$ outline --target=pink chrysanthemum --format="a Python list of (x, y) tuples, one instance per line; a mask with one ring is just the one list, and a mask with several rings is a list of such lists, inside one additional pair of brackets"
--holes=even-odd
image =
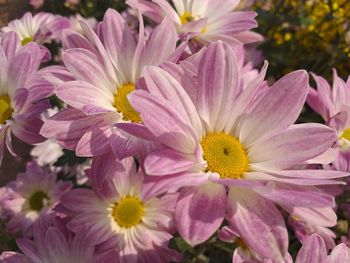
[(1, 63), (0, 68), (0, 164), (1, 162), (5, 145), (10, 152), (15, 156), (11, 144), (11, 133), (25, 142), (32, 144), (44, 141), (44, 138), (39, 133), (42, 123), (40, 116), (41, 113), (51, 106), (49, 101), (42, 99), (52, 94), (53, 86), (44, 79), (40, 71), (38, 71), (42, 58), (42, 54), (37, 44), (33, 43), (27, 45), (23, 47), (20, 46), (18, 36), (13, 32), (5, 34), (1, 40), (0, 51), (0, 59)]
[(91, 156), (102, 155), (110, 150), (111, 144), (115, 145), (116, 153), (119, 157), (128, 153), (136, 153), (135, 143), (129, 141), (129, 137), (115, 129), (114, 124), (122, 122), (128, 122), (142, 129), (141, 120), (137, 112), (133, 110), (128, 101), (126, 96), (135, 89), (135, 82), (143, 75), (143, 68), (147, 65), (158, 65), (162, 62), (177, 57), (175, 53), (177, 37), (174, 27), (166, 20), (153, 31), (146, 42), (144, 38), (143, 26), (141, 21), (139, 37), (137, 43), (132, 33), (119, 13), (109, 8), (97, 29), (98, 35), (86, 24), (82, 23), (85, 37), (75, 32), (68, 30), (64, 32), (63, 43), (66, 49), (63, 54), (63, 61), (66, 67), (76, 79), (75, 81), (67, 81), (58, 86), (56, 93), (58, 97), (71, 107), (55, 115), (52, 119), (45, 122), (41, 132), (46, 138), (55, 138), (64, 148), (75, 150), (79, 156)]
[[(127, 97), (135, 110), (139, 112), (144, 124), (149, 130), (157, 142), (162, 143), (163, 148), (148, 155), (143, 164), (146, 173), (162, 181), (164, 186), (170, 185), (174, 187), (198, 185), (201, 186), (182, 189), (176, 208), (175, 219), (179, 233), (193, 246), (208, 239), (221, 225), (225, 217), (233, 230), (239, 234), (245, 244), (262, 258), (283, 262), (288, 256), (288, 236), (284, 220), (276, 205), (277, 204), (290, 213), (297, 207), (334, 207), (334, 197), (320, 190), (314, 185), (334, 184), (338, 183), (330, 179), (346, 176), (345, 172), (295, 169), (296, 166), (317, 157), (330, 148), (336, 138), (334, 131), (326, 126), (319, 124), (301, 124), (293, 125), (300, 113), (308, 91), (308, 74), (304, 71), (297, 71), (289, 74), (276, 82), (272, 87), (266, 88), (263, 84), (266, 66), (259, 75), (242, 88), (237, 62), (230, 46), (221, 42), (209, 46), (204, 52), (199, 62), (197, 72), (197, 82), (185, 81), (191, 78), (184, 73), (179, 79), (181, 84), (171, 74), (157, 67), (148, 67), (144, 72), (145, 83), (149, 92), (139, 89)], [(136, 130), (127, 129), (131, 134), (144, 136)], [(177, 76), (177, 65), (173, 65), (171, 73)]]
[(95, 244), (90, 240), (86, 238), (86, 233), (80, 232), (75, 234), (65, 227), (67, 222), (53, 214), (40, 218), (34, 227), (33, 232), (33, 239), (27, 239), (23, 238), (17, 239), (17, 245), (23, 254), (9, 251), (3, 252), (0, 256), (1, 262), (6, 263), (109, 263), (114, 262), (118, 254), (114, 251), (108, 251), (105, 253), (98, 255), (94, 254)]
[(121, 162), (115, 161), (115, 156), (112, 154), (107, 156), (97, 157), (94, 161), (89, 175), (92, 182), (92, 190), (86, 189), (75, 189), (66, 194), (61, 201), (65, 212), (74, 217), (67, 226), (77, 232), (85, 230), (90, 238), (96, 243), (101, 243), (99, 250), (102, 251), (107, 248), (113, 248), (119, 250), (120, 262), (163, 262), (170, 259), (174, 260), (178, 259), (178, 254), (167, 247), (172, 236), (169, 231), (173, 231), (173, 214), (178, 194), (166, 194), (159, 198), (158, 196), (166, 190), (157, 187), (157, 184), (144, 182), (143, 174), (137, 174), (133, 158), (126, 158)]
[(249, 11), (233, 11), (240, 2), (236, 0), (223, 0), (219, 1), (215, 0), (198, 1), (194, 0), (186, 1), (188, 0), (172, 1), (175, 9), (165, 0), (128, 0), (127, 3), (131, 6), (137, 9), (155, 21), (159, 23), (166, 17), (172, 20), (177, 28), (179, 33), (192, 37), (196, 41), (206, 44), (220, 40), (224, 41), (230, 44), (241, 44), (250, 43), (263, 40), (259, 34), (249, 31), (257, 26), (255, 19), (256, 13)]
[(57, 177), (56, 174), (47, 172), (33, 162), (27, 164), (25, 173), (18, 174), (16, 181), (9, 183), (6, 187), (6, 194), (2, 196), (1, 203), (5, 213), (9, 216), (9, 220), (6, 226), (7, 231), (11, 233), (17, 233), (21, 231), (26, 236), (30, 236), (32, 233), (32, 227), (34, 222), (42, 215), (50, 213), (59, 201), (62, 195), (71, 189), (72, 185), (70, 182), (57, 181)]
[(48, 13), (41, 12), (33, 16), (30, 12), (26, 12), (22, 18), (11, 21), (6, 27), (1, 28), (2, 33), (11, 32), (16, 32), (19, 38), (22, 45), (25, 45), (33, 41), (39, 44), (47, 43), (54, 39), (60, 40), (62, 30), (69, 27), (69, 22), (66, 18)]
[(336, 158), (331, 169), (335, 169), (343, 171), (350, 171), (350, 93), (350, 78), (345, 82), (340, 78), (338, 76), (334, 69), (333, 83), (333, 87), (331, 88), (327, 81), (322, 77), (314, 75), (314, 78), (317, 84), (317, 90), (310, 88), (307, 100), (308, 103), (313, 110), (320, 114), (325, 121), (327, 125), (334, 129), (337, 133), (338, 140), (337, 141), (337, 147), (335, 147), (336, 154)]

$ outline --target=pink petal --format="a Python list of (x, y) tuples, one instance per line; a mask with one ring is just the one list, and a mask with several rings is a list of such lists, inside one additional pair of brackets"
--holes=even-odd
[(144, 162), (145, 172), (149, 175), (154, 175), (158, 176), (175, 174), (178, 173), (183, 172), (197, 165), (196, 160), (191, 160), (190, 156), (187, 156), (171, 149), (166, 149), (164, 150), (156, 151), (147, 156)]
[(136, 90), (128, 96), (129, 101), (137, 112), (140, 112), (141, 117), (146, 127), (157, 137), (158, 141), (172, 148), (185, 153), (193, 153), (195, 150), (197, 137), (195, 132), (187, 121), (180, 115), (176, 109), (171, 107), (168, 102), (163, 99), (155, 97), (144, 91)]
[(326, 263), (327, 253), (327, 252), (324, 241), (323, 240), (318, 234), (314, 234), (307, 238), (300, 250), (297, 256), (295, 263)]
[(262, 169), (269, 170), (290, 168), (303, 162), (318, 156), (330, 148), (334, 143), (336, 139), (335, 131), (324, 125), (307, 123), (309, 124), (300, 124), (294, 125), (288, 129), (278, 134), (273, 135), (273, 138), (266, 138), (255, 143), (249, 150), (249, 158), (255, 169)]
[(263, 198), (259, 195), (250, 190), (235, 187), (231, 187), (229, 191), (228, 202), (228, 220), (233, 230), (237, 232), (247, 246), (253, 251), (264, 258), (275, 260), (277, 262), (283, 262), (284, 257), (287, 255), (288, 241), (288, 233), (282, 216), (276, 207), (273, 203)]
[(233, 102), (239, 91), (238, 88), (238, 71), (233, 51), (228, 45), (221, 42), (217, 42), (209, 46), (204, 53), (199, 63), (198, 74), (198, 81), (197, 108), (200, 115), (209, 125), (213, 129), (217, 131), (221, 131), (226, 123), (230, 115), (228, 108)]
[(176, 225), (179, 233), (191, 246), (195, 246), (209, 239), (218, 229), (223, 221), (226, 211), (226, 192), (225, 187), (219, 184), (212, 183), (208, 183), (197, 188), (191, 188), (187, 190), (183, 190), (177, 202), (175, 216)]
[(66, 82), (59, 86), (56, 91), (56, 95), (65, 102), (69, 105), (77, 109), (81, 110), (87, 114), (95, 114), (100, 113), (115, 112), (116, 110), (113, 106), (113, 94), (98, 88), (84, 81), (69, 81), (71, 82)]
[(301, 111), (305, 101), (308, 89), (308, 74), (302, 70), (295, 71), (286, 75), (275, 83), (272, 87), (267, 90), (257, 105), (248, 115), (241, 118), (241, 127), (239, 137), (240, 141), (248, 146), (259, 138), (269, 134), (273, 131), (283, 130), (287, 128), (295, 122)]

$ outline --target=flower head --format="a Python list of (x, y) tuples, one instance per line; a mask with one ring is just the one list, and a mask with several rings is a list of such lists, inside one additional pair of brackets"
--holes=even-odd
[(57, 181), (57, 176), (55, 174), (47, 172), (43, 169), (33, 162), (27, 164), (25, 173), (18, 174), (17, 180), (8, 184), (6, 187), (6, 194), (2, 196), (2, 201), (3, 209), (10, 219), (6, 226), (7, 230), (11, 233), (17, 233), (21, 231), (26, 236), (31, 236), (32, 232), (32, 226), (40, 216), (50, 213), (57, 204), (64, 193), (70, 190), (73, 185), (69, 182)]
[(220, 40), (224, 41), (230, 44), (241, 44), (250, 43), (263, 40), (260, 35), (249, 30), (257, 26), (255, 19), (256, 13), (249, 11), (234, 11), (240, 1), (225, 0), (219, 1), (212, 0), (200, 1), (193, 0), (187, 1), (183, 0), (177, 1), (172, 1), (175, 9), (166, 1), (162, 0), (147, 1), (145, 0), (128, 0), (127, 3), (131, 6), (139, 10), (157, 22), (160, 22), (165, 17), (171, 20), (175, 25), (179, 33), (189, 37), (196, 41), (204, 44), (208, 44)]
[(54, 138), (65, 148), (76, 150), (77, 154), (81, 156), (92, 156), (101, 155), (109, 151), (112, 143), (119, 158), (128, 153), (135, 153), (135, 143), (129, 142), (128, 137), (114, 128), (115, 123), (125, 122), (140, 126), (140, 115), (130, 106), (127, 95), (135, 90), (135, 83), (143, 74), (143, 70), (146, 65), (158, 65), (164, 61), (174, 58), (177, 38), (174, 27), (166, 20), (153, 31), (149, 38), (145, 42), (142, 21), (140, 27), (139, 38), (137, 42), (130, 29), (120, 14), (110, 8), (105, 15), (97, 30), (98, 35), (86, 24), (82, 23), (85, 37), (75, 32), (68, 30), (64, 32), (63, 43), (66, 48), (63, 54), (63, 61), (68, 71), (75, 77), (76, 81), (67, 81), (58, 86), (56, 93), (59, 98), (72, 107), (57, 114), (50, 120), (46, 121), (41, 132), (45, 137)]
[(17, 35), (13, 32), (9, 32), (4, 35), (1, 41), (0, 49), (2, 56), (2, 61), (0, 73), (0, 163), (2, 158), (5, 145), (10, 152), (15, 155), (11, 145), (11, 133), (20, 139), (28, 143), (38, 143), (44, 141), (43, 137), (39, 135), (39, 131), (42, 125), (42, 120), (39, 118), (41, 113), (51, 106), (49, 101), (44, 99), (52, 93), (53, 86), (44, 79), (39, 67), (43, 57), (38, 45), (34, 43), (21, 47)]
[[(67, 226), (76, 232), (87, 230), (89, 238), (93, 239), (95, 243), (100, 243), (102, 248), (113, 248), (120, 252), (120, 262), (137, 262), (142, 258), (178, 259), (178, 254), (166, 247), (171, 237), (170, 233), (173, 229), (173, 213), (177, 194), (166, 194), (158, 197), (163, 191), (155, 184), (146, 182), (142, 174), (137, 174), (133, 158), (126, 158), (122, 162), (116, 161), (113, 154), (95, 159), (89, 174), (92, 184), (92, 190), (84, 189), (75, 189), (66, 194), (63, 198), (62, 203), (65, 212), (74, 217)], [(77, 202), (81, 205), (76, 206)]]
[[(297, 166), (320, 155), (331, 147), (336, 138), (334, 131), (326, 126), (318, 124), (294, 124), (304, 104), (308, 90), (308, 74), (302, 70), (291, 73), (279, 80), (271, 87), (267, 88), (263, 82), (266, 65), (260, 74), (246, 85), (241, 85), (240, 74), (234, 54), (230, 46), (221, 41), (208, 46), (199, 61), (196, 74), (197, 81), (190, 81), (191, 77), (185, 74), (177, 80), (171, 75), (182, 70), (166, 71), (156, 67), (148, 67), (143, 74), (148, 91), (138, 90), (128, 96), (132, 106), (139, 112), (144, 124), (163, 148), (148, 155), (143, 164), (146, 174), (162, 178), (163, 184), (175, 187), (199, 185), (182, 190), (176, 207), (175, 217), (179, 233), (192, 245), (196, 245), (206, 240), (219, 228), (225, 217), (247, 245), (263, 257), (282, 262), (287, 255), (288, 238), (284, 221), (275, 204), (290, 212), (295, 207), (329, 207), (334, 205), (334, 198), (318, 189), (316, 185), (339, 183), (329, 179), (346, 176), (346, 173), (298, 169)], [(130, 129), (129, 133), (137, 135), (137, 131)], [(175, 69), (180, 66), (172, 65)]]

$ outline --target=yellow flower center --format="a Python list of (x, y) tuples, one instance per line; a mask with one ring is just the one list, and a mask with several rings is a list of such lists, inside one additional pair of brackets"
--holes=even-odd
[(189, 12), (188, 13), (187, 11), (183, 13), (180, 17), (181, 23), (184, 25), (189, 22), (195, 21), (195, 17)]
[(207, 163), (207, 171), (215, 172), (219, 174), (221, 178), (241, 178), (246, 171), (247, 173), (248, 169), (249, 163), (246, 151), (239, 141), (234, 137), (225, 133), (210, 133), (202, 139), (201, 144), (203, 151), (203, 156)]
[(123, 115), (123, 120), (125, 120), (135, 122), (142, 122), (139, 113), (134, 110), (130, 104), (127, 98), (128, 94), (135, 90), (135, 86), (130, 83), (126, 83), (128, 84), (124, 84), (118, 88), (115, 96), (114, 97), (114, 106), (117, 110), (117, 111)]
[(30, 209), (36, 211), (40, 211), (44, 206), (47, 201), (49, 201), (49, 198), (45, 192), (41, 191), (38, 191), (31, 195), (31, 196), (29, 199), (29, 205)]
[(23, 46), (33, 41), (33, 37), (26, 37), (28, 38), (24, 38), (21, 42), (22, 47)]
[(11, 107), (11, 101), (9, 96), (7, 95), (3, 95), (5, 96), (0, 96), (0, 124), (2, 124), (6, 122), (6, 120), (10, 119), (11, 115), (12, 117), (13, 110)]
[(112, 214), (115, 220), (118, 224), (120, 227), (129, 228), (139, 224), (144, 214), (144, 210), (143, 203), (138, 197), (130, 196), (128, 195), (120, 200), (120, 202), (114, 205), (113, 211)]
[(339, 138), (339, 139), (343, 139), (343, 138), (349, 141), (350, 141), (350, 128), (349, 128), (345, 130), (344, 130), (342, 134)]

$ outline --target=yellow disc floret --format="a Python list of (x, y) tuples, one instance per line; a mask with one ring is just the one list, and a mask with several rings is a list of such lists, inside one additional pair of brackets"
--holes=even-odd
[(128, 195), (120, 200), (117, 204), (114, 205), (112, 213), (113, 217), (120, 227), (129, 228), (138, 225), (141, 221), (144, 214), (144, 209), (143, 202), (137, 197)]
[(29, 206), (31, 210), (37, 211), (39, 212), (49, 200), (49, 199), (48, 195), (44, 192), (40, 190), (35, 192), (30, 196), (30, 197), (28, 201), (29, 202)]
[(4, 96), (0, 96), (0, 124), (2, 124), (6, 122), (6, 120), (10, 119), (12, 115), (13, 111), (13, 110), (11, 107), (11, 101), (9, 97), (10, 96), (5, 95)]
[(187, 11), (183, 13), (180, 17), (181, 23), (184, 25), (189, 22), (195, 21), (195, 17), (189, 12), (188, 13)]
[(121, 112), (124, 120), (135, 122), (141, 122), (141, 119), (139, 113), (134, 110), (130, 104), (127, 98), (128, 94), (135, 90), (135, 86), (130, 83), (126, 83), (128, 84), (124, 84), (118, 88), (117, 89), (116, 94), (114, 97), (114, 106), (120, 114)]
[(242, 145), (235, 137), (225, 133), (209, 133), (202, 139), (201, 144), (203, 151), (203, 156), (207, 163), (207, 171), (215, 172), (219, 174), (221, 178), (241, 178), (246, 171), (247, 173), (248, 169), (249, 163), (246, 151)]
[(24, 38), (21, 42), (22, 47), (23, 46), (33, 41), (33, 37), (26, 37), (28, 38)]
[(349, 141), (350, 141), (350, 128), (349, 128), (345, 130), (344, 130), (342, 134), (339, 138), (342, 139), (344, 138), (345, 139)]

